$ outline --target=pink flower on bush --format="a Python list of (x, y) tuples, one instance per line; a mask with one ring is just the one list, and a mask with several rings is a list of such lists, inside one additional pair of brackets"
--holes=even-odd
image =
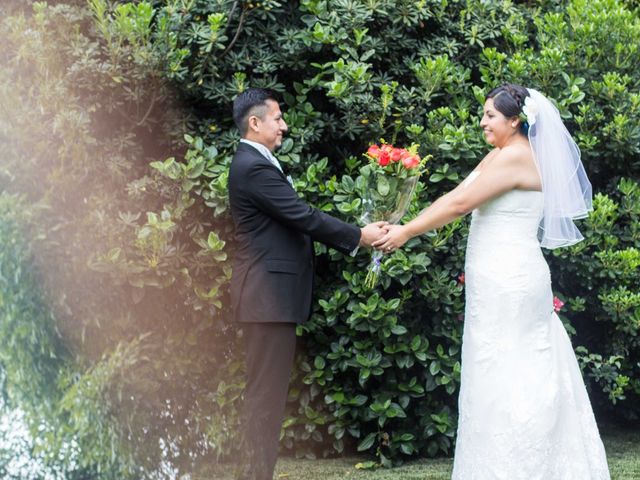
[(465, 281), (465, 274), (463, 271), (458, 277), (458, 281), (459, 285), (464, 285)]
[(553, 304), (554, 310), (556, 313), (560, 312), (565, 303), (556, 296), (554, 296), (553, 300)]

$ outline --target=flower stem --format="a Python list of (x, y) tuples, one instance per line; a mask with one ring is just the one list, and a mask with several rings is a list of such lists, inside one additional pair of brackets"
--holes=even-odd
[(373, 289), (376, 285), (380, 275), (381, 269), (381, 261), (383, 256), (382, 252), (376, 250), (372, 255), (372, 258), (364, 284), (367, 289)]

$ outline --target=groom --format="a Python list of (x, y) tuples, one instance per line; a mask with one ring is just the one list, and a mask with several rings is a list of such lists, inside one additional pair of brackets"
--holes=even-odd
[(382, 223), (371, 224), (361, 229), (314, 209), (301, 200), (289, 182), (273, 153), (281, 144), (287, 129), (276, 95), (268, 90), (253, 88), (240, 94), (233, 103), (233, 117), (242, 137), (230, 167), (228, 183), (230, 206), (234, 222), (237, 247), (231, 284), (231, 296), (234, 319), (241, 324), (246, 339), (247, 381), (244, 397), (243, 427), (244, 439), (242, 464), (237, 479), (271, 480), (277, 458), (279, 434), (285, 406), (296, 341), (296, 324), (306, 321), (311, 310), (314, 261), (312, 241), (318, 241), (345, 253), (355, 252), (358, 246), (368, 246), (383, 235)]

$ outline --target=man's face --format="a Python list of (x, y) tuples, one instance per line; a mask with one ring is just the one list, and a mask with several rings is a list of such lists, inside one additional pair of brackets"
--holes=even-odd
[(278, 102), (268, 99), (266, 103), (265, 113), (260, 117), (255, 115), (255, 124), (250, 118), (250, 130), (253, 130), (251, 139), (263, 144), (272, 152), (281, 146), (283, 135), (287, 132), (288, 128), (284, 120)]

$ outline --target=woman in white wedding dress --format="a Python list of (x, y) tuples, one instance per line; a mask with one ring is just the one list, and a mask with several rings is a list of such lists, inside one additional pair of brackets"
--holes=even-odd
[[(583, 239), (572, 220), (586, 216), (591, 207), (591, 188), (581, 163), (578, 149), (562, 122), (556, 108), (539, 92), (508, 83), (493, 90), (487, 97), (480, 125), (488, 142), (495, 147), (459, 186), (437, 200), (408, 224), (389, 226), (387, 235), (373, 245), (387, 252), (397, 249), (412, 237), (440, 227), (465, 214), (473, 211), (467, 246), (465, 270), (466, 300), (458, 431), (453, 472), (453, 480), (606, 480), (610, 478), (605, 453), (580, 371), (568, 336), (554, 310), (550, 273), (539, 246), (553, 248), (571, 245)], [(528, 125), (520, 119), (526, 113)]]

